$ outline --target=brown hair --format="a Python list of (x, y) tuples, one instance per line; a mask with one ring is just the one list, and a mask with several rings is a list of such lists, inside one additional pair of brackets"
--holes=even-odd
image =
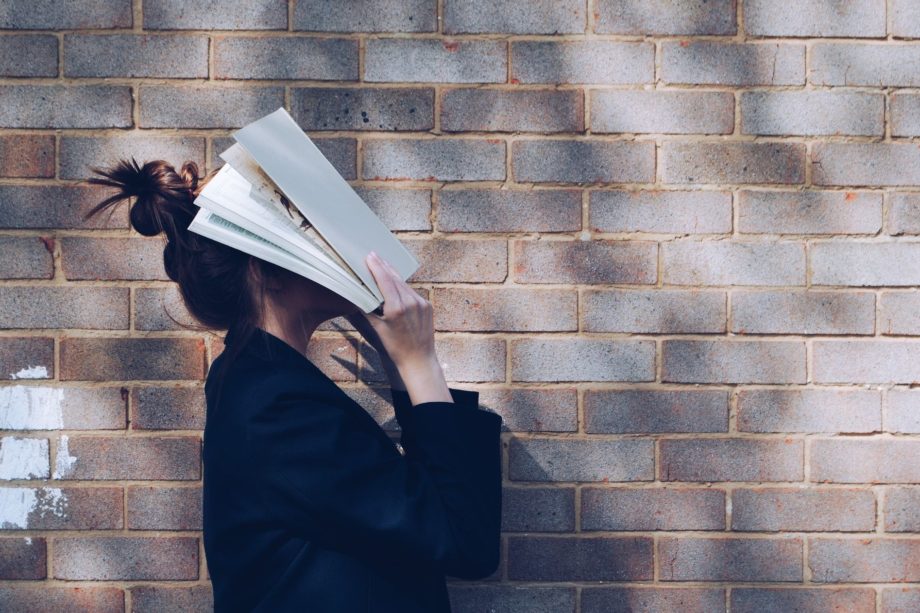
[[(264, 300), (266, 280), (284, 273), (279, 267), (190, 231), (188, 227), (198, 210), (193, 201), (214, 172), (202, 179), (194, 162), (185, 162), (178, 173), (174, 166), (163, 160), (148, 161), (142, 166), (133, 158), (119, 161), (111, 167), (91, 169), (96, 176), (89, 179), (87, 183), (115, 188), (116, 192), (97, 204), (84, 215), (86, 219), (131, 198), (136, 199), (130, 209), (130, 224), (143, 236), (155, 236), (165, 232), (166, 242), (163, 255), (165, 270), (169, 278), (177, 283), (186, 308), (202, 326), (191, 326), (175, 322), (183, 328), (199, 330), (234, 330), (235, 342), (228, 346), (218, 378), (218, 395), (227, 367), (254, 332), (260, 320)], [(250, 275), (250, 267), (256, 267), (257, 276)]]

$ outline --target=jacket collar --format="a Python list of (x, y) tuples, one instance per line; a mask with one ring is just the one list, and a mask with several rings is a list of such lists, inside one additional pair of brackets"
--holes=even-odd
[[(241, 353), (247, 353), (267, 361), (275, 361), (301, 363), (306, 362), (313, 365), (307, 358), (283, 340), (261, 328), (256, 327), (253, 333), (240, 350)], [(228, 347), (240, 341), (239, 332), (234, 328), (230, 328), (224, 338), (224, 344)]]

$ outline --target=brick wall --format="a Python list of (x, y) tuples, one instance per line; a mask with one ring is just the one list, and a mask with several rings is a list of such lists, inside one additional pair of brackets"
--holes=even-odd
[[(707, 0), (412, 0), (294, 1), (3, 0), (0, 14), (0, 379), (0, 610), (205, 611), (212, 605), (201, 537), (200, 491), (204, 377), (222, 337), (181, 329), (169, 317), (189, 321), (162, 265), (162, 238), (144, 239), (129, 229), (126, 210), (86, 223), (79, 217), (102, 193), (81, 183), (89, 167), (125, 155), (215, 165), (233, 130), (283, 104), (423, 265), (409, 281), (436, 306), (437, 348), (451, 384), (480, 390), (482, 403), (506, 419), (503, 560), (494, 576), (479, 582), (450, 581), (455, 611), (795, 611), (902, 612), (920, 610), (920, 292), (920, 4), (912, 0)], [(378, 363), (344, 320), (324, 323), (311, 345), (311, 357), (397, 436)]]

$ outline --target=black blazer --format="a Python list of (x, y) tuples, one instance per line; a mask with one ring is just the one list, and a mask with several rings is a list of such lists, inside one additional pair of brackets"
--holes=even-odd
[[(402, 453), (377, 422), (320, 369), (284, 341), (259, 328), (237, 358), (230, 363), (217, 406), (214, 376), (225, 355), (216, 357), (206, 381), (207, 416), (203, 447), (203, 539), (216, 612), (367, 612), (434, 613), (451, 611), (444, 575), (467, 579), (485, 578), (497, 570), (500, 547), (501, 479), (500, 415), (478, 408), (478, 392), (449, 388), (455, 402), (427, 402), (412, 406), (407, 392), (391, 389), (396, 417), (401, 429)], [(234, 344), (233, 330), (224, 338), (227, 346)]]

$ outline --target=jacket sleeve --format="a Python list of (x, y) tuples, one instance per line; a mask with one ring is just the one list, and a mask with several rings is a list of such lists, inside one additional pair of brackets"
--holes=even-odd
[(501, 415), (477, 408), (478, 392), (454, 391), (466, 403), (424, 402), (412, 407), (405, 397), (399, 407), (405, 456), (400, 454), (384, 432), (354, 415), (351, 409), (307, 390), (281, 392), (249, 427), (249, 445), (259, 491), (268, 513), (296, 533), (332, 549), (386, 564), (436, 564), (444, 574), (466, 579), (485, 578), (494, 572), (499, 562), (501, 511)]

